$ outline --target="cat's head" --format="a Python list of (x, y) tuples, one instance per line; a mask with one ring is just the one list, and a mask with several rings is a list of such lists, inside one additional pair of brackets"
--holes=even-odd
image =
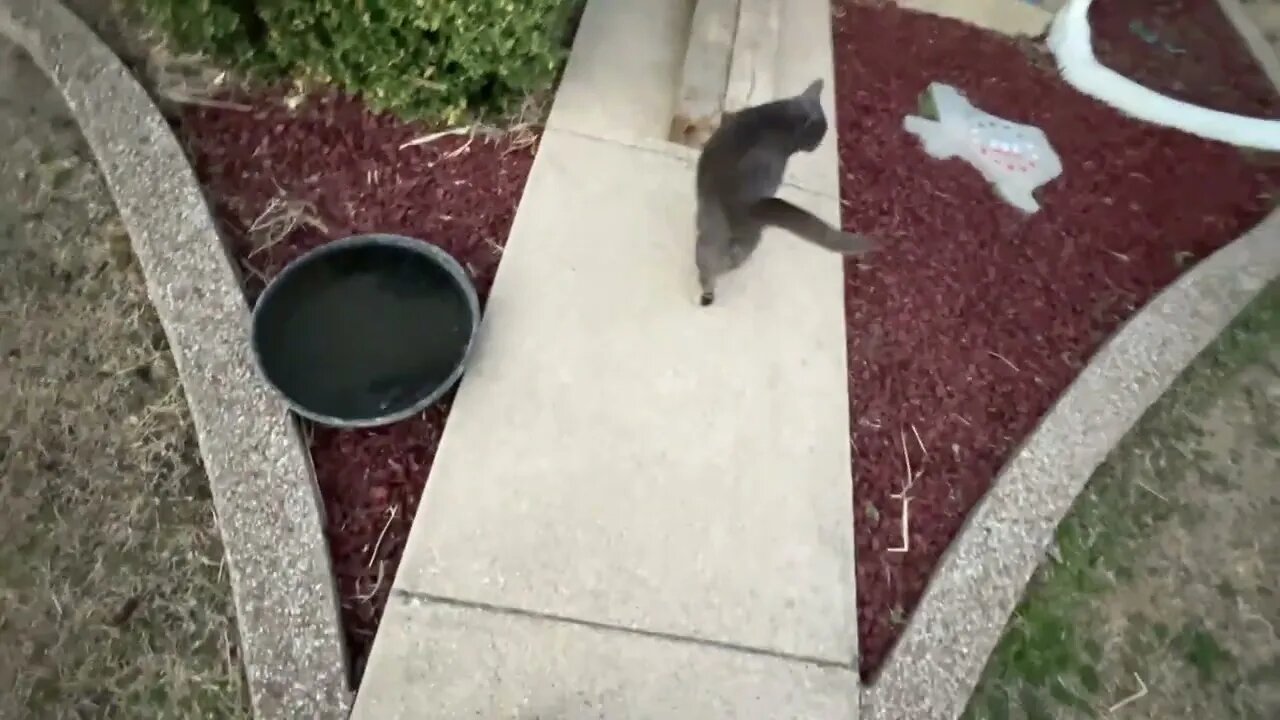
[(802, 92), (793, 98), (792, 104), (798, 124), (796, 136), (799, 150), (810, 152), (816, 149), (823, 139), (828, 129), (827, 119), (821, 103), (821, 94), (823, 87), (823, 78), (817, 78)]

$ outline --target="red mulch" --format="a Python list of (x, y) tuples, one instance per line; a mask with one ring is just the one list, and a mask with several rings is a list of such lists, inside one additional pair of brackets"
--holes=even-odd
[[(861, 669), (865, 678), (880, 666), (940, 557), (1000, 468), (1103, 341), (1130, 315), (1189, 266), (1249, 229), (1276, 203), (1268, 189), (1280, 181), (1280, 168), (1252, 164), (1236, 149), (1131, 120), (1067, 87), (1046, 63), (1029, 62), (1024, 43), (1015, 43), (965, 24), (899, 9), (839, 0), (834, 13), (837, 114), (845, 226), (893, 241), (881, 254), (847, 266), (847, 313), (855, 469), (857, 571)], [(1043, 128), (1063, 160), (1064, 174), (1037, 192), (1043, 210), (1027, 218), (1000, 200), (977, 172), (960, 160), (931, 160), (902, 126), (902, 117), (916, 111), (918, 95), (934, 80), (953, 84), (985, 111)], [(922, 472), (911, 493), (909, 552), (899, 553), (901, 503), (891, 497), (905, 482), (904, 441), (914, 470)], [(1257, 73), (1233, 64), (1220, 84), (1250, 98)]]
[[(492, 282), (537, 146), (516, 147), (512, 141), (448, 136), (422, 146), (400, 149), (402, 143), (425, 134), (426, 130), (367, 112), (358, 101), (333, 95), (289, 112), (276, 92), (236, 99), (257, 108), (252, 112), (196, 107), (182, 117), (180, 131), (243, 270), (250, 298), (256, 297), (268, 279), (299, 254), (328, 241), (354, 233), (391, 232), (423, 239), (447, 249), (469, 270), (483, 301)], [(383, 429), (350, 431), (311, 427), (310, 448), (328, 519), (326, 526), (357, 683), (374, 636), (447, 416), (451, 398), (418, 417)], [(280, 243), (255, 254), (245, 231), (276, 197), (309, 202), (325, 228), (301, 227)]]
[(1171, 97), (1221, 111), (1258, 117), (1280, 118), (1280, 99), (1275, 88), (1262, 72), (1215, 0), (1096, 0), (1089, 13), (1095, 55), (1100, 63), (1141, 84)]

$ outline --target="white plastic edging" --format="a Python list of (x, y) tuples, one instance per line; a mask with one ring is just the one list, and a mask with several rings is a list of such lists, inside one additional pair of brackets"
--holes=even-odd
[(1100, 64), (1093, 55), (1088, 13), (1092, 0), (1069, 0), (1054, 18), (1048, 38), (1048, 45), (1055, 57), (1063, 78), (1078, 90), (1141, 120), (1173, 128), (1208, 139), (1263, 150), (1280, 151), (1280, 121), (1231, 114), (1194, 105), (1165, 96), (1139, 84)]

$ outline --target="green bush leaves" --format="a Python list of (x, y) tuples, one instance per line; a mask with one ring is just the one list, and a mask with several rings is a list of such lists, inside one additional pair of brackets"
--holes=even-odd
[(347, 92), (360, 95), (373, 109), (391, 111), (405, 117), (454, 123), (481, 114), (511, 112), (528, 94), (550, 86), (565, 54), (571, 15), (582, 0), (140, 0), (145, 13), (184, 50), (204, 53), (267, 77), (291, 76), (303, 80), (330, 83)]

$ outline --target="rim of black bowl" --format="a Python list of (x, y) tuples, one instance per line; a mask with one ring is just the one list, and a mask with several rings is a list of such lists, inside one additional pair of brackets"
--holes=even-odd
[[(449, 253), (425, 241), (403, 235), (380, 233), (370, 233), (350, 236), (325, 243), (306, 252), (288, 264), (269, 282), (255, 303), (251, 311), (250, 344), (252, 359), (258, 374), (295, 413), (307, 419), (327, 426), (354, 429), (386, 426), (413, 417), (437, 402), (458, 383), (463, 374), (474, 343), (480, 321), (480, 303), (474, 284), (461, 264)], [(302, 267), (327, 255), (348, 249), (367, 246), (388, 246), (400, 248), (429, 257), (447, 271), (462, 293), (471, 312), (471, 326), (467, 341), (458, 363), (446, 378), (430, 393), (407, 407), (378, 417), (357, 420), (341, 418), (314, 411), (302, 406), (279, 387), (266, 371), (260, 351), (257, 335), (260, 310), (277, 290), (285, 279)]]

